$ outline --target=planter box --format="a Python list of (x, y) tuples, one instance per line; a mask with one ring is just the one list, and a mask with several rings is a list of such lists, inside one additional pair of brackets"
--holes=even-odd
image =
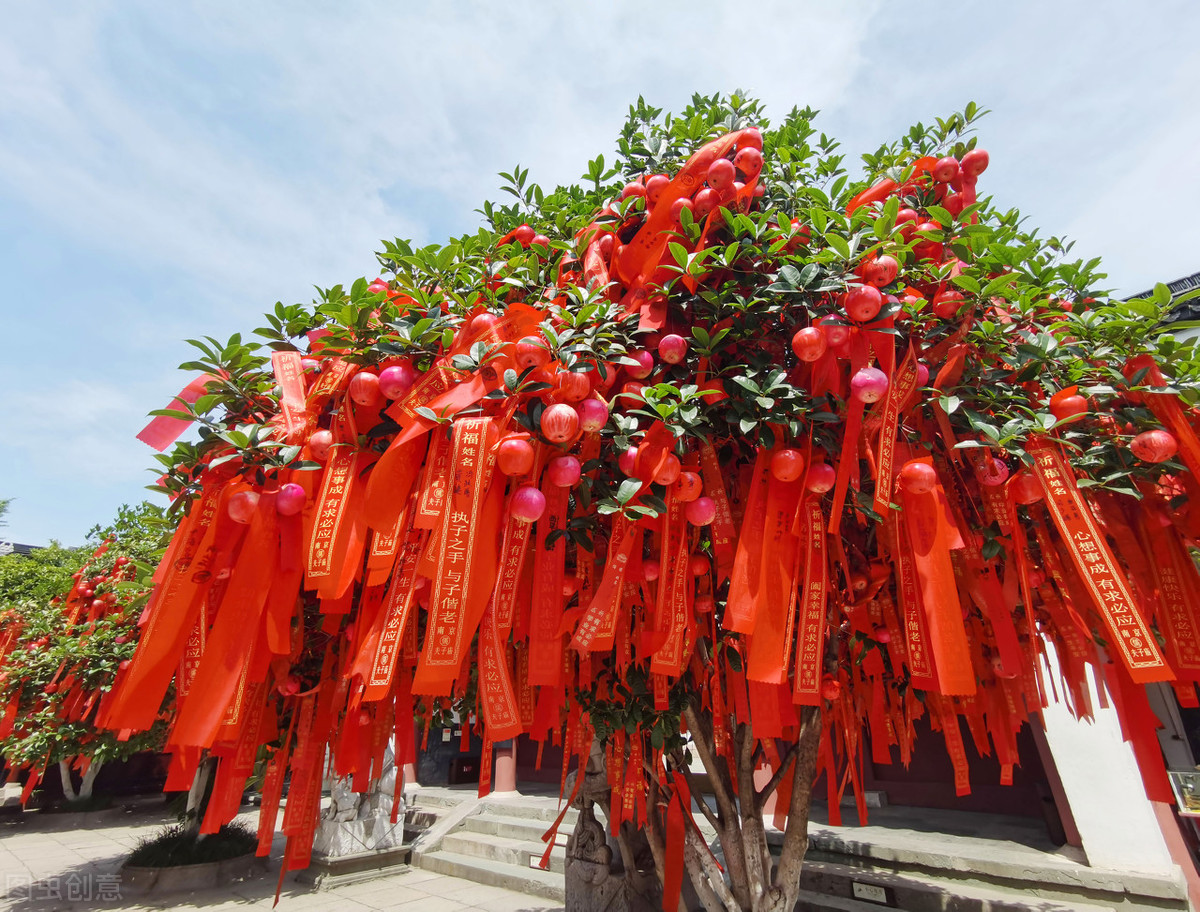
[(266, 859), (260, 859), (254, 853), (216, 862), (168, 867), (145, 867), (125, 865), (121, 868), (122, 886), (133, 892), (144, 895), (180, 892), (207, 889), (250, 878), (266, 869)]

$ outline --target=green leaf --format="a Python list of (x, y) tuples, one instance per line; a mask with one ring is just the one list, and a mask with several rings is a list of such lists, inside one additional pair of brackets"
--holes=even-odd
[(617, 501), (622, 505), (628, 504), (638, 493), (641, 489), (643, 483), (637, 479), (629, 478), (621, 482), (616, 495)]
[(952, 281), (955, 285), (977, 295), (981, 290), (981, 287), (978, 281), (970, 275), (964, 273), (954, 277)]

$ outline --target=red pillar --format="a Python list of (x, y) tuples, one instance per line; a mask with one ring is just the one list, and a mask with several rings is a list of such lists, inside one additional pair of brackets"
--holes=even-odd
[(517, 782), (516, 739), (494, 746), (493, 793), (513, 792), (517, 790)]

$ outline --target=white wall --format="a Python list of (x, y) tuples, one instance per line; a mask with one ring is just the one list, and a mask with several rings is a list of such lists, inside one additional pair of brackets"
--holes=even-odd
[[(1092, 723), (1076, 721), (1063, 702), (1053, 703), (1044, 710), (1045, 735), (1091, 867), (1152, 873), (1169, 873), (1176, 869), (1143, 785), (1132, 747), (1123, 741), (1115, 709), (1101, 707), (1091, 675), (1087, 676), (1096, 718)], [(1052, 667), (1058, 667), (1052, 643), (1045, 643)]]

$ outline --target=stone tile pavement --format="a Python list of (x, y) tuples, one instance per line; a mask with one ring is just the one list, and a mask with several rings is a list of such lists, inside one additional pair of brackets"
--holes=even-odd
[[(0, 817), (0, 910), (19, 912), (90, 912), (174, 909), (210, 912), (245, 912), (270, 909), (274, 902), (283, 840), (278, 836), (268, 869), (252, 879), (205, 891), (144, 896), (122, 889), (118, 870), (125, 856), (141, 838), (152, 834), (172, 819), (159, 801), (85, 815), (26, 813), (18, 817)], [(551, 901), (414, 868), (359, 883), (318, 891), (288, 875), (280, 893), (278, 912), (333, 910), (340, 912), (398, 912), (485, 910), (489, 912), (561, 912), (562, 906)], [(256, 813), (249, 813), (242, 819), (254, 826)]]

